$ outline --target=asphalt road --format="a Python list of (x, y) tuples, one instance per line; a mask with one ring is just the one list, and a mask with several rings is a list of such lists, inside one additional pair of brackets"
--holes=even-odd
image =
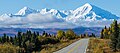
[(77, 41), (66, 47), (58, 51), (54, 52), (55, 53), (86, 53), (86, 49), (88, 45), (89, 38), (84, 38), (86, 39), (81, 39)]

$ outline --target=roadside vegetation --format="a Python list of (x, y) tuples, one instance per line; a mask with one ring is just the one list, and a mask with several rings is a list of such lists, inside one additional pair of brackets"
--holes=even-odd
[(78, 40), (80, 40), (80, 38), (76, 39), (66, 41), (62, 41), (56, 44), (50, 44), (42, 46), (44, 47), (45, 48), (41, 50), (40, 53), (52, 53), (61, 49), (69, 45)]
[(5, 44), (0, 44), (0, 53), (19, 53), (20, 49), (22, 51), (23, 49), (24, 51), (24, 49), (17, 46), (13, 45), (10, 43), (3, 43)]
[(87, 49), (86, 48), (87, 52), (88, 53), (113, 53), (112, 48), (111, 50), (109, 43), (110, 45), (110, 40), (109, 39), (105, 39), (95, 38), (90, 38), (89, 43), (89, 45)]
[[(43, 32), (42, 34), (39, 34), (39, 32), (33, 32), (29, 30), (26, 32), (19, 32), (13, 37), (11, 37), (7, 35), (4, 33), (2, 37), (0, 37), (0, 53), (33, 53), (37, 52), (46, 53), (51, 53), (60, 49), (67, 46), (72, 43), (80, 39), (80, 36), (77, 35), (70, 29), (66, 31), (58, 30), (57, 34), (55, 35), (50, 34), (44, 31)], [(84, 37), (83, 35), (82, 38)]]
[(76, 34), (75, 34), (73, 30), (70, 29), (66, 31), (58, 30), (56, 34), (57, 35), (53, 35), (44, 31), (43, 32), (42, 34), (39, 34), (39, 32), (34, 32), (36, 31), (33, 32), (29, 30), (26, 32), (19, 32), (13, 37), (11, 37), (7, 35), (4, 33), (2, 37), (0, 37), (0, 53), (34, 53), (38, 52), (43, 53), (52, 53), (65, 47), (78, 40), (82, 38), (93, 37), (95, 37), (95, 34), (92, 33), (91, 35), (85, 34), (81, 34), (80, 36)]
[(104, 29), (102, 29), (100, 38), (91, 38), (89, 42), (89, 47), (88, 45), (87, 53), (120, 53), (120, 24), (117, 24), (119, 23), (115, 20), (111, 25), (110, 27), (106, 27), (106, 25)]

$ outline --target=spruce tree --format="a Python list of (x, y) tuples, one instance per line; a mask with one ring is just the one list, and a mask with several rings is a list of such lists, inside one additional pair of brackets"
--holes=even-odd
[(18, 32), (18, 44), (21, 48), (22, 39), (21, 32)]
[(9, 42), (10, 41), (9, 36), (7, 36), (6, 41)]
[(0, 36), (0, 43), (2, 43), (2, 38)]
[(120, 34), (119, 34), (117, 46), (117, 47), (120, 51)]
[(37, 33), (37, 36), (39, 36), (39, 32), (35, 32)]
[(35, 41), (35, 51), (37, 51), (41, 49), (41, 44), (38, 38), (36, 38)]
[(111, 36), (111, 48), (114, 50), (112, 51), (117, 51), (117, 46), (119, 33), (119, 32), (118, 28), (119, 29), (116, 19), (114, 22), (113, 28), (113, 32)]
[(92, 37), (96, 37), (94, 33), (92, 33), (91, 37), (92, 35)]
[(44, 30), (42, 35), (45, 35), (46, 33)]
[(18, 45), (17, 40), (17, 36), (15, 34), (15, 37), (13, 39), (13, 43), (14, 45)]
[(2, 38), (4, 44), (7, 40), (7, 36), (4, 32), (3, 36), (4, 35)]
[(10, 41), (13, 45), (13, 37), (10, 37)]
[(99, 38), (103, 39), (104, 38), (103, 31), (104, 33), (104, 29), (102, 29), (101, 33), (101, 37)]
[(119, 35), (118, 40), (117, 47), (120, 51), (120, 28), (118, 29), (119, 31)]

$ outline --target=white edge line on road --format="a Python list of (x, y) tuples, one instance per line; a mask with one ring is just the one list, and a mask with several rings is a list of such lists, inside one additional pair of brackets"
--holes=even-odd
[(88, 42), (87, 45), (85, 49), (85, 52), (83, 53), (87, 53), (86, 52), (88, 46), (89, 40), (88, 38)]

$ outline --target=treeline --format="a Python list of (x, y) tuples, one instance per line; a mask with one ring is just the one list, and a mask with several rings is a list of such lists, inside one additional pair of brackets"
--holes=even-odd
[(16, 35), (13, 37), (8, 36), (5, 34), (1, 37), (0, 38), (0, 44), (9, 43), (16, 46), (19, 46), (21, 49), (18, 50), (20, 51), (16, 53), (33, 53), (31, 52), (35, 51), (33, 52), (40, 51), (42, 48), (43, 50), (42, 45), (51, 44), (55, 44), (61, 42), (59, 41), (64, 41), (71, 40), (77, 38), (79, 38), (79, 36), (78, 36), (73, 32), (75, 31), (72, 31), (71, 29), (66, 31), (59, 30), (56, 35), (52, 35), (48, 33), (47, 34), (44, 30), (42, 34), (39, 34), (39, 32), (33, 32), (29, 30), (26, 32), (18, 32), (17, 35)]
[(91, 37), (95, 37), (97, 36), (93, 33), (91, 34), (82, 34), (81, 33), (80, 38), (86, 38)]
[(104, 39), (110, 39), (111, 41), (110, 46), (113, 50), (114, 51), (120, 51), (120, 24), (118, 24), (117, 20), (113, 20), (115, 21), (111, 24), (111, 26), (107, 28), (106, 25), (104, 29), (102, 29), (101, 34), (101, 38)]
[(41, 46), (46, 44), (50, 44), (48, 43), (53, 44), (57, 43), (60, 41), (57, 39), (53, 37), (56, 37), (49, 34), (44, 31), (42, 35), (39, 34), (39, 32), (33, 32), (33, 33), (30, 31), (28, 31), (24, 33), (22, 32), (18, 32), (16, 36), (15, 34), (15, 37), (11, 37), (6, 35), (7, 34), (3, 34), (5, 35), (0, 38), (0, 43), (4, 44), (4, 43), (8, 42), (6, 43), (11, 43), (11, 44), (21, 47), (19, 48), (23, 48), (23, 50), (19, 50), (19, 53), (30, 53), (34, 51), (40, 51), (42, 49)]
[(77, 38), (85, 38), (92, 37), (96, 37), (96, 35), (94, 33), (90, 34), (80, 34), (79, 36), (75, 34), (73, 30), (69, 29), (71, 30), (68, 30), (65, 32), (61, 30), (60, 29), (57, 33), (57, 38), (60, 39), (68, 39), (69, 40)]
[[(12, 51), (18, 50), (17, 51), (13, 53), (29, 53), (41, 51), (44, 47), (42, 47), (43, 45), (52, 44), (60, 43), (75, 39), (79, 38), (94, 37), (95, 37), (95, 34), (92, 33), (91, 35), (86, 34), (82, 34), (79, 36), (76, 34), (75, 33), (72, 29), (70, 29), (66, 31), (60, 30), (58, 30), (56, 35), (51, 35), (51, 34), (44, 31), (43, 32), (42, 34), (39, 34), (39, 32), (33, 32), (29, 30), (25, 32), (19, 32), (13, 37), (11, 37), (7, 35), (4, 33), (2, 37), (0, 37), (0, 45), (8, 45), (12, 45), (10, 47), (14, 48), (18, 47), (18, 48)], [(9, 43), (10, 44), (5, 44), (5, 43)], [(9, 48), (9, 46), (8, 47), (6, 46), (6, 48)], [(4, 50), (6, 50), (5, 47)], [(1, 48), (0, 51), (2, 50)]]

